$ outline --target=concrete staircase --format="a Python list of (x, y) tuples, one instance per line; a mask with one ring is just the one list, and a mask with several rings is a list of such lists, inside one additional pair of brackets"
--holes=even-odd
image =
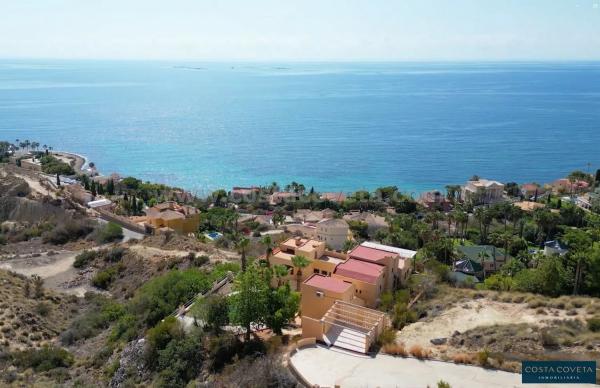
[(328, 332), (324, 334), (323, 341), (329, 346), (334, 346), (357, 352), (361, 353), (365, 353), (365, 349), (367, 344), (367, 335), (359, 331), (339, 326), (333, 325)]

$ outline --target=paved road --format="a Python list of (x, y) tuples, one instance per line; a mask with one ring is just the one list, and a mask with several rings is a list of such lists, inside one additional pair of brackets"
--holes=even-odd
[[(125, 227), (121, 225), (123, 232), (123, 240), (120, 242), (126, 242), (133, 239), (142, 240), (145, 236), (144, 234), (130, 230)], [(97, 221), (100, 223), (105, 224), (109, 222), (105, 220), (99, 217), (98, 216)]]
[(330, 387), (338, 385), (343, 388), (358, 387), (382, 387), (415, 388), (436, 387), (438, 381), (443, 380), (449, 383), (452, 388), (501, 388), (520, 387), (529, 388), (584, 387), (593, 385), (545, 385), (521, 384), (521, 374), (490, 370), (473, 366), (459, 365), (437, 361), (421, 361), (411, 358), (392, 357), (380, 354), (375, 357), (359, 356), (340, 350), (318, 346), (305, 348), (296, 353), (290, 360), (296, 369), (312, 384)]

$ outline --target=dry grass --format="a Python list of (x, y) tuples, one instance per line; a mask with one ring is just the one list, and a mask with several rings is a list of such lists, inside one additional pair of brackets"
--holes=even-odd
[(452, 356), (452, 361), (457, 364), (468, 364), (472, 363), (474, 357), (470, 354), (464, 353), (457, 353)]
[(408, 352), (405, 347), (404, 344), (400, 343), (395, 343), (391, 344), (387, 344), (383, 346), (383, 351), (387, 354), (395, 356), (407, 357), (408, 356)]
[(430, 352), (419, 345), (414, 345), (410, 347), (409, 352), (410, 354), (416, 358), (421, 360), (426, 359), (430, 357)]

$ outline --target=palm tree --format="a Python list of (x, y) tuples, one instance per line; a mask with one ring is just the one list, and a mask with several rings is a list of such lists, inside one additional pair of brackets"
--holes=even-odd
[(302, 256), (296, 255), (292, 257), (292, 262), (295, 268), (296, 272), (297, 282), (296, 291), (300, 291), (301, 280), (302, 274), (302, 269), (306, 267), (310, 264), (309, 260)]
[(278, 264), (273, 266), (273, 273), (277, 279), (277, 286), (279, 287), (284, 284), (283, 283), (282, 279), (289, 275), (289, 271), (287, 267), (283, 265)]
[(266, 235), (261, 239), (261, 245), (262, 243), (265, 247), (265, 255), (267, 263), (267, 267), (270, 267), (270, 263), (269, 259), (273, 251), (273, 245), (271, 237), (272, 236)]
[(236, 244), (238, 251), (241, 255), (241, 259), (242, 271), (245, 272), (247, 267), (246, 257), (246, 253), (250, 240), (244, 237), (242, 237)]

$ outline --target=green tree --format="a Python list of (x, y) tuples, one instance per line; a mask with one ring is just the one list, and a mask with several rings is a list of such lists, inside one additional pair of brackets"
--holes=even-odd
[(250, 266), (247, 270), (238, 276), (234, 285), (234, 293), (230, 298), (230, 319), (232, 323), (240, 325), (246, 329), (245, 338), (246, 342), (250, 340), (251, 328), (252, 323), (258, 324), (263, 323), (268, 312), (269, 291), (270, 291), (266, 278), (256, 266)]
[(286, 284), (270, 291), (268, 303), (268, 313), (266, 316), (266, 323), (273, 331), (276, 335), (281, 335), (283, 326), (294, 318), (298, 312), (300, 301), (300, 292), (292, 292), (288, 282)]

